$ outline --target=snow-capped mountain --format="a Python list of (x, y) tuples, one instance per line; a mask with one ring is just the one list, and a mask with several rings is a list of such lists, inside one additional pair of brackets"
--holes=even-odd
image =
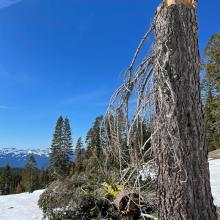
[(0, 167), (3, 167), (7, 164), (14, 168), (22, 168), (25, 166), (27, 159), (31, 153), (32, 154), (33, 154), (36, 160), (38, 168), (45, 168), (48, 166), (49, 154), (49, 149), (25, 149), (7, 148), (0, 148)]

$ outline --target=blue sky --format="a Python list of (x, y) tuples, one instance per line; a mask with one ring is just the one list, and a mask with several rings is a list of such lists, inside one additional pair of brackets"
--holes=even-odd
[[(35, 148), (40, 147), (49, 147), (57, 118), (61, 115), (68, 116), (71, 121), (74, 141), (79, 136), (84, 137), (91, 126), (96, 116), (104, 113), (110, 96), (122, 80), (122, 71), (128, 66), (139, 41), (145, 32), (154, 15), (155, 8), (161, 2), (156, 0), (74, 0), (0, 0), (0, 146), (5, 147)], [(199, 32), (201, 52), (212, 33), (220, 32), (220, 4), (219, 0), (210, 1), (199, 1), (198, 11), (200, 28)]]

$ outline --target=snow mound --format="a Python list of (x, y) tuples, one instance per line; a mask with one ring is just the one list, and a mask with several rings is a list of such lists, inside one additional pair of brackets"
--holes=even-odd
[(211, 160), (209, 161), (210, 171), (211, 186), (212, 190), (212, 194), (214, 198), (214, 202), (216, 206), (220, 207), (220, 159), (216, 159), (218, 160)]
[(43, 218), (43, 214), (41, 210), (38, 206), (38, 204), (39, 196), (45, 191), (43, 190), (39, 190), (30, 194), (30, 193), (15, 194), (15, 195), (0, 196), (0, 219), (5, 220), (42, 220)]

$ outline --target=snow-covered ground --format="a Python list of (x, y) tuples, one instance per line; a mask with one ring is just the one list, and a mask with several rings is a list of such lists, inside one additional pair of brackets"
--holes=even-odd
[(211, 181), (212, 193), (214, 198), (214, 202), (216, 206), (220, 207), (220, 159), (216, 159), (218, 160), (211, 160), (209, 161), (210, 167), (210, 175)]
[[(37, 205), (39, 197), (43, 192), (43, 190), (39, 190), (31, 194), (28, 193), (16, 194), (17, 195), (0, 196), (0, 219), (3, 220), (42, 220), (43, 216), (42, 212)], [(209, 161), (210, 165), (211, 183), (212, 188), (212, 192), (214, 197), (215, 204), (219, 207), (220, 207), (220, 159), (216, 159), (218, 160), (211, 160)]]
[(38, 200), (40, 195), (42, 194), (44, 190), (40, 190), (32, 193), (31, 194), (27, 193), (18, 194), (5, 196), (0, 196), (0, 219), (3, 220), (41, 220), (43, 219), (43, 215), (37, 204), (38, 204)]

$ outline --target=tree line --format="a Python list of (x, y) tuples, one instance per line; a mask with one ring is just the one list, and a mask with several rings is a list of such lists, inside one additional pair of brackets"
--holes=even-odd
[(99, 158), (102, 154), (101, 141), (100, 134), (99, 134), (103, 117), (99, 116), (96, 118), (92, 128), (88, 131), (85, 142), (83, 140), (80, 136), (76, 142), (75, 148), (73, 145), (72, 138), (72, 133), (69, 120), (68, 118), (64, 118), (60, 116), (57, 121), (51, 144), (48, 169), (43, 170), (37, 169), (37, 163), (35, 159), (33, 154), (29, 155), (26, 164), (24, 168), (12, 168), (8, 163), (5, 168), (0, 169), (0, 194), (3, 195), (26, 192), (32, 192), (35, 190), (46, 188), (50, 183), (56, 180), (65, 178), (74, 174), (78, 174), (94, 166), (95, 168), (96, 160), (96, 152)]
[(49, 182), (49, 178), (48, 171), (47, 169), (43, 170), (37, 168), (37, 164), (33, 154), (30, 154), (28, 158), (26, 164), (24, 168), (11, 168), (9, 164), (8, 164), (3, 168), (0, 171), (0, 195), (5, 195), (17, 193), (28, 192), (32, 192), (35, 190), (46, 188)]
[(102, 153), (101, 141), (100, 132), (102, 120), (103, 116), (98, 116), (95, 121), (91, 129), (88, 131), (85, 142), (83, 140), (80, 136), (76, 142), (75, 148), (73, 148), (71, 127), (68, 118), (63, 118), (61, 115), (58, 119), (56, 124), (50, 151), (49, 168), (49, 175), (51, 181), (64, 178), (75, 173), (79, 173), (85, 170), (91, 163), (92, 159), (94, 155), (98, 155), (98, 157), (101, 157)]

